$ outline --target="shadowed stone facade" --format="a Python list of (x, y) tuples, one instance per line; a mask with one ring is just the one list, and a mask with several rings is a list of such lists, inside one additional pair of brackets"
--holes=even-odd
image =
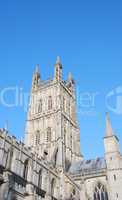
[(76, 111), (76, 104), (75, 83), (70, 72), (67, 81), (62, 81), (62, 66), (59, 56), (56, 61), (54, 78), (46, 81), (42, 81), (38, 65), (33, 75), (32, 85), (27, 117), (24, 143), (22, 142), (18, 142), (15, 137), (11, 136), (6, 129), (0, 129), (0, 200), (38, 200), (42, 199), (51, 200), (68, 200), (72, 199), (77, 200), (122, 200), (122, 158), (119, 147), (119, 142), (112, 129), (108, 113), (106, 116), (106, 130), (104, 139), (105, 155), (103, 158), (99, 158), (92, 160), (85, 160), (80, 150), (80, 132), (77, 120)]

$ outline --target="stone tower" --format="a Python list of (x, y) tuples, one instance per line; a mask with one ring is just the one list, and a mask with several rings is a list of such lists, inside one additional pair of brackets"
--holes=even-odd
[(80, 151), (80, 133), (76, 117), (76, 105), (75, 84), (70, 72), (68, 76), (67, 82), (62, 80), (62, 65), (59, 57), (57, 57), (54, 73), (54, 77), (52, 79), (45, 81), (41, 80), (41, 78), (38, 65), (33, 75), (32, 86), (28, 111), (26, 126), (25, 144), (33, 149), (33, 151), (37, 151), (39, 155), (45, 159), (47, 159), (53, 163), (57, 167), (61, 167), (67, 170), (72, 163), (72, 162), (77, 161), (82, 158)]
[(111, 124), (110, 119), (108, 114), (107, 113), (106, 120), (106, 134), (104, 140), (105, 152), (105, 156), (107, 167), (107, 174), (109, 190), (110, 194), (109, 195), (111, 200), (115, 200), (120, 199), (118, 200), (122, 199), (122, 187), (121, 189), (122, 183), (122, 175), (121, 171), (122, 167), (122, 161), (119, 146), (119, 141), (117, 137), (114, 133)]

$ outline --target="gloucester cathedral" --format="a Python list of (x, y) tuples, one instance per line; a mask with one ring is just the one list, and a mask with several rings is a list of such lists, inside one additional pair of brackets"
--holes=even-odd
[(103, 141), (105, 153), (103, 157), (101, 158), (85, 160), (82, 153), (80, 151), (80, 132), (77, 120), (76, 111), (76, 106), (75, 83), (70, 72), (66, 82), (62, 78), (62, 65), (58, 56), (55, 64), (54, 77), (46, 81), (42, 81), (38, 65), (33, 75), (30, 99), (28, 109), (24, 142), (18, 141), (15, 137), (10, 135), (8, 130), (3, 128), (0, 129), (0, 200), (79, 200), (122, 200), (122, 156), (119, 147), (119, 141), (113, 130), (108, 114), (106, 114), (106, 127)]

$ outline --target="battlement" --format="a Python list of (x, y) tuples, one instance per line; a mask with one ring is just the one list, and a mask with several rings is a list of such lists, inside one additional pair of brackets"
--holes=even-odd
[(0, 131), (0, 137), (4, 143), (6, 142), (10, 144), (14, 147), (18, 149), (18, 150), (22, 148), (23, 146), (23, 151), (28, 154), (33, 155), (32, 151), (31, 153), (31, 148), (25, 146), (25, 145), (22, 141), (18, 141), (16, 137), (14, 135), (10, 135), (9, 131), (5, 130), (7, 129), (1, 128)]
[[(50, 163), (43, 157), (41, 157), (29, 147), (28, 147), (21, 141), (17, 141), (17, 138), (15, 136), (9, 135), (9, 133), (6, 129), (2, 128), (0, 130), (0, 152), (4, 151), (3, 152), (4, 158), (7, 159), (8, 158), (7, 154), (11, 151), (13, 152), (12, 154), (16, 153), (16, 156), (15, 156), (17, 160), (24, 164), (24, 160), (28, 160), (26, 159), (32, 160), (33, 163), (37, 162), (36, 163), (36, 165), (39, 165), (41, 169), (42, 166), (49, 171), (57, 176), (57, 172), (56, 170), (51, 163)], [(4, 168), (6, 167), (5, 164), (7, 161), (7, 160), (4, 162), (2, 159), (0, 162), (0, 166), (4, 167)], [(12, 171), (15, 173), (17, 173), (14, 170)], [(21, 158), (20, 156), (21, 153)]]

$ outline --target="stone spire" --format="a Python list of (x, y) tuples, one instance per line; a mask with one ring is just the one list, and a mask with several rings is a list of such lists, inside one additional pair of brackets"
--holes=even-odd
[(61, 61), (59, 56), (58, 55), (56, 60), (55, 67), (55, 77), (54, 77), (56, 81), (61, 81), (62, 79), (62, 66)]
[(110, 120), (109, 113), (106, 113), (106, 130), (105, 137), (109, 137), (113, 136), (113, 131)]

